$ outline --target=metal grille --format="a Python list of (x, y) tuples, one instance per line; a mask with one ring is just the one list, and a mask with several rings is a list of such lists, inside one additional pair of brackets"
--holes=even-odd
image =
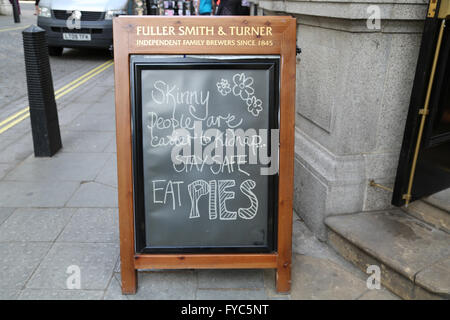
[[(81, 11), (81, 21), (95, 21), (104, 20), (104, 16), (105, 14), (104, 12), (86, 11)], [(56, 19), (62, 20), (66, 20), (72, 15), (71, 11), (67, 12), (66, 10), (53, 10), (53, 14)]]
[(51, 30), (54, 32), (74, 33), (83, 33), (98, 34), (103, 33), (103, 29), (93, 28), (89, 28), (73, 29), (57, 27), (51, 27)]

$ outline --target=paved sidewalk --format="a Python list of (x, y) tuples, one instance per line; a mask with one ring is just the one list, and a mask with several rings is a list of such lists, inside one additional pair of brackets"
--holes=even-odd
[[(274, 291), (275, 277), (274, 272), (269, 270), (186, 270), (172, 271), (156, 270), (139, 273), (139, 292), (133, 296), (122, 296), (120, 290), (116, 161), (113, 85), (113, 72), (112, 67), (58, 102), (63, 148), (53, 158), (34, 158), (29, 118), (0, 135), (0, 299), (243, 299), (398, 299), (384, 289), (371, 291), (366, 286), (367, 275), (350, 265), (326, 245), (318, 241), (297, 217), (294, 223), (294, 254), (292, 291), (290, 295), (279, 295)], [(67, 290), (68, 268), (71, 264), (79, 266), (81, 271), (81, 290)]]

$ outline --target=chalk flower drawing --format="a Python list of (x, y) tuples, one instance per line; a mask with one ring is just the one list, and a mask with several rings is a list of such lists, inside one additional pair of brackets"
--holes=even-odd
[(255, 91), (253, 87), (254, 81), (252, 77), (244, 75), (246, 73), (238, 73), (233, 76), (233, 86), (232, 90), (228, 80), (222, 78), (221, 81), (216, 83), (217, 88), (219, 92), (222, 96), (226, 96), (232, 91), (234, 96), (239, 97), (247, 104), (247, 109), (253, 116), (257, 117), (263, 108), (261, 99), (259, 99), (254, 95)]
[(246, 77), (244, 73), (234, 74), (233, 79), (234, 85), (232, 91), (233, 89), (233, 94), (236, 96), (240, 96), (242, 100), (246, 100), (251, 96), (254, 94), (254, 90), (252, 86), (254, 81), (252, 77)]
[(216, 84), (219, 92), (220, 92), (222, 96), (225, 96), (231, 92), (231, 87), (229, 81), (225, 79), (221, 79), (221, 81)]
[(253, 96), (246, 100), (246, 101), (248, 108), (247, 108), (250, 113), (254, 116), (257, 117), (262, 110), (262, 101), (254, 96)]

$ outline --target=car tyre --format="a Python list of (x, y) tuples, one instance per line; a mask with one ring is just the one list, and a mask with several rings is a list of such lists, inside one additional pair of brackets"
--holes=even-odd
[(63, 52), (63, 47), (55, 47), (49, 46), (48, 49), (49, 55), (52, 56), (61, 56)]

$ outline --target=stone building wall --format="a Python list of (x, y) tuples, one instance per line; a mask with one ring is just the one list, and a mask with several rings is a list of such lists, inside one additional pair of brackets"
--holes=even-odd
[[(428, 2), (421, 0), (397, 0), (367, 1), (336, 0), (332, 2), (323, 0), (307, 1), (272, 1), (262, 0), (257, 2), (259, 11), (267, 15), (293, 15), (298, 19), (297, 44), (303, 51), (297, 58), (295, 164), (295, 188), (294, 207), (296, 212), (321, 239), (326, 239), (326, 230), (323, 221), (327, 216), (389, 208), (392, 193), (369, 186), (370, 179), (387, 186), (393, 186), (420, 44), (422, 30)], [(380, 13), (379, 28), (372, 18), (378, 8)]]

